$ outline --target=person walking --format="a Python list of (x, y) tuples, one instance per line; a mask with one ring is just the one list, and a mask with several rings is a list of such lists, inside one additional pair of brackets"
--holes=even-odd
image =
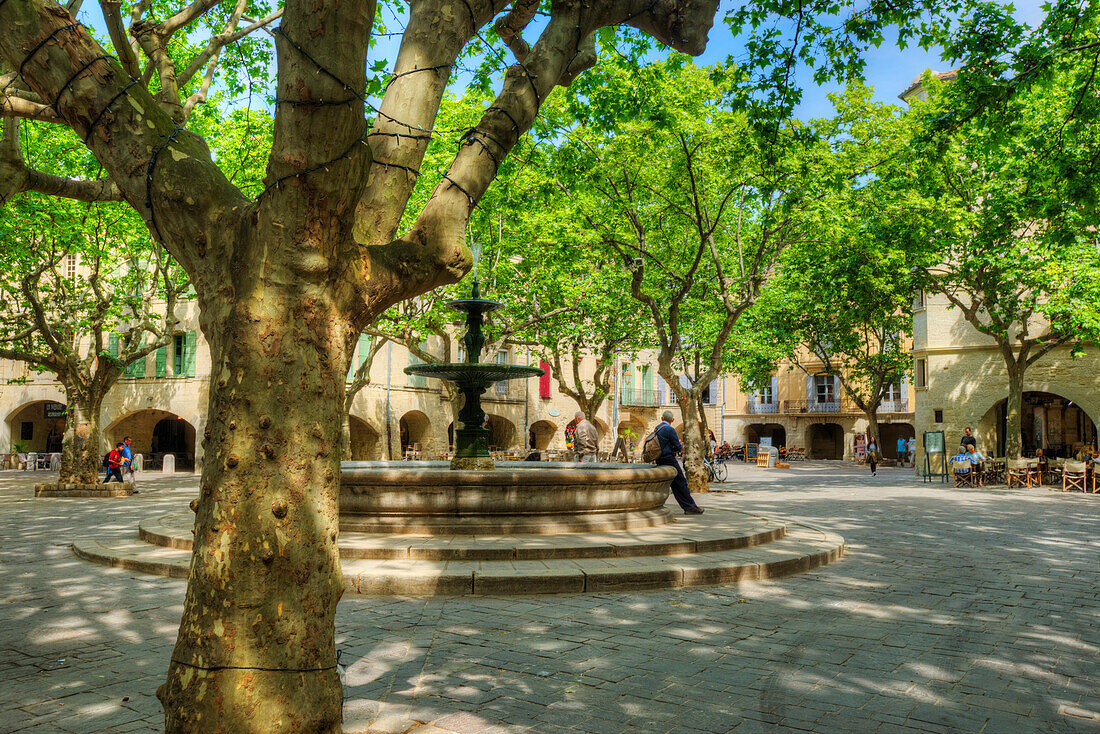
[(881, 460), (876, 443), (873, 437), (868, 444), (866, 456), (871, 472), (871, 476), (873, 477), (877, 475), (877, 465)]
[(595, 427), (585, 416), (583, 412), (577, 411), (574, 416), (576, 423), (574, 434), (574, 451), (577, 462), (593, 463), (597, 461), (598, 441), (598, 434)]
[(903, 437), (899, 437), (897, 441), (897, 450), (898, 460), (900, 464), (904, 465), (907, 460), (906, 439)]
[(120, 483), (124, 482), (121, 472), (121, 468), (123, 460), (121, 450), (124, 444), (120, 442), (116, 444), (115, 449), (110, 452), (107, 457), (107, 472), (103, 482), (105, 484), (110, 482), (113, 476)]
[(662, 415), (662, 422), (655, 431), (662, 452), (655, 462), (659, 466), (669, 466), (675, 468), (677, 473), (671, 483), (672, 494), (685, 514), (703, 514), (704, 510), (696, 504), (690, 493), (685, 475), (682, 467), (676, 456), (683, 448), (677, 433), (671, 424), (674, 419), (674, 413), (666, 410)]
[[(132, 440), (130, 436), (125, 436), (123, 440), (123, 445), (120, 451), (123, 460), (121, 468), (121, 473), (125, 481), (135, 485), (135, 470), (132, 453), (131, 444)], [(138, 491), (136, 488), (132, 491), (136, 494)]]

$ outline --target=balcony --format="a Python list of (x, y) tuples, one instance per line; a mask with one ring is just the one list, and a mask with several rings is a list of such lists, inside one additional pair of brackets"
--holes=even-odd
[(853, 405), (849, 405), (847, 401), (836, 400), (830, 401), (793, 401), (789, 400), (783, 402), (783, 413), (792, 413), (831, 414), (846, 412), (850, 412), (855, 409)]
[(624, 406), (643, 407), (656, 407), (660, 404), (658, 398), (658, 392), (655, 390), (620, 388), (620, 404)]
[(779, 405), (777, 402), (763, 403), (750, 402), (748, 405), (748, 412), (751, 414), (775, 414), (779, 412)]
[(878, 411), (880, 413), (893, 413), (891, 412), (904, 413), (909, 412), (908, 408), (907, 399), (904, 398), (899, 400), (884, 400), (880, 405)]

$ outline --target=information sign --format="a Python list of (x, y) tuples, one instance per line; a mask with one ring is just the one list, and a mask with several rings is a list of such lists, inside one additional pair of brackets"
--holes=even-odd
[(44, 419), (56, 419), (65, 417), (66, 413), (66, 404), (55, 402), (48, 402), (44, 404)]

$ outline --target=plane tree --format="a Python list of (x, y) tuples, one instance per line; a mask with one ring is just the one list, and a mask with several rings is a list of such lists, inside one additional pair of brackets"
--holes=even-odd
[[(603, 28), (627, 24), (685, 52), (701, 53), (716, 9), (714, 0), (617, 0), (595, 4), (556, 2), (534, 25), (535, 5), (473, 0), (457, 5), (441, 0), (419, 0), (408, 6), (399, 49), (384, 83), (369, 89), (367, 73), (376, 4), (291, 0), (276, 8), (201, 0), (182, 5), (139, 2), (130, 8), (128, 29), (118, 3), (103, 2), (112, 53), (54, 0), (7, 0), (0, 4), (0, 56), (6, 64), (4, 114), (31, 115), (72, 128), (104, 168), (102, 178), (69, 179), (52, 193), (125, 200), (189, 275), (201, 305), (201, 327), (211, 349), (212, 370), (194, 548), (183, 615), (166, 683), (159, 689), (167, 731), (240, 731), (260, 724), (268, 731), (339, 731), (342, 694), (335, 660), (334, 613), (343, 589), (337, 544), (340, 443), (346, 377), (353, 345), (362, 331), (389, 306), (461, 277), (471, 264), (464, 237), (469, 215), (553, 88), (570, 82), (595, 61), (594, 37)], [(232, 182), (188, 122), (217, 75), (220, 50), (270, 29), (275, 64), (267, 64), (254, 48), (248, 70), (274, 70), (272, 140), (262, 191), (247, 192)], [(446, 86), (464, 49), (496, 18), (496, 31), (520, 57), (506, 71), (495, 98), (472, 127), (410, 227), (401, 225)], [(24, 171), (17, 189), (45, 188), (39, 175)], [(521, 35), (529, 26), (538, 36), (529, 44)]]
[[(176, 334), (176, 306), (189, 298), (189, 279), (163, 248), (151, 241), (141, 222), (117, 203), (85, 203), (35, 194), (18, 198), (0, 220), (0, 239), (6, 244), (0, 253), (0, 358), (20, 361), (36, 372), (52, 374), (62, 386), (67, 409), (59, 483), (93, 484), (99, 480), (101, 443), (101, 406), (109, 391), (124, 376), (145, 376), (145, 358), (168, 345)], [(91, 163), (89, 155), (63, 155), (65, 138), (48, 129), (38, 132), (48, 138), (30, 149), (54, 159), (54, 167), (85, 174)], [(24, 162), (20, 119), (6, 118), (0, 148), (2, 159), (17, 164)]]

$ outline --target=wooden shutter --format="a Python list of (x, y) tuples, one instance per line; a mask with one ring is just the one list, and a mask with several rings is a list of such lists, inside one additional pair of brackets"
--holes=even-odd
[(108, 338), (108, 354), (113, 358), (117, 359), (118, 353), (118, 336), (115, 334), (110, 334)]
[(539, 379), (539, 398), (551, 398), (551, 369), (550, 364), (545, 361), (540, 361), (539, 367), (544, 370), (544, 374)]
[(197, 340), (197, 335), (194, 330), (186, 331), (184, 342), (185, 342), (184, 359), (184, 375), (190, 377), (195, 377), (195, 363)]
[[(408, 375), (408, 386), (419, 388), (423, 388), (427, 387), (427, 378), (422, 375)], [(408, 363), (410, 366), (424, 363), (409, 348), (408, 353)], [(422, 343), (416, 346), (422, 347)]]
[(155, 376), (159, 378), (164, 378), (167, 374), (167, 345), (163, 345), (156, 350)]
[[(131, 377), (140, 378), (145, 377), (145, 370), (146, 366), (145, 361), (145, 355), (143, 357), (128, 365), (127, 370)], [(144, 334), (141, 339), (141, 348), (143, 348), (146, 342), (146, 338)]]

